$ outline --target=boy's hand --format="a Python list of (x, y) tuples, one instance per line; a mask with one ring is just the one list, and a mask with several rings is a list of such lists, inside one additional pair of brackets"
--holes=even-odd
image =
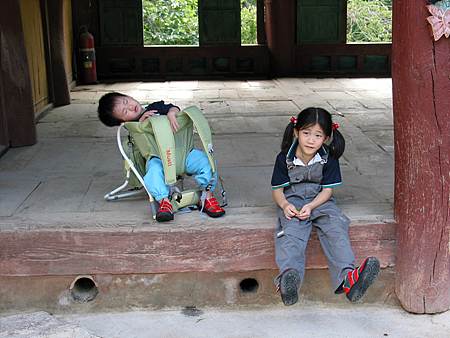
[(288, 203), (283, 207), (283, 211), (285, 216), (288, 220), (291, 220), (292, 217), (295, 217), (299, 215), (299, 212), (293, 204)]
[(144, 112), (140, 118), (139, 117), (139, 122), (143, 122), (144, 121), (150, 117), (156, 114), (154, 113), (157, 113), (157, 110), (149, 110), (145, 112)]
[(178, 108), (175, 112), (175, 110), (169, 110), (168, 114), (167, 112), (167, 117), (169, 120), (171, 127), (173, 131), (174, 132), (175, 132), (179, 129), (179, 125), (177, 120), (176, 118), (176, 114), (178, 110)]
[(312, 210), (311, 206), (310, 206), (307, 204), (305, 204), (298, 213), (298, 215), (297, 217), (301, 220), (305, 220), (309, 218), (311, 214)]

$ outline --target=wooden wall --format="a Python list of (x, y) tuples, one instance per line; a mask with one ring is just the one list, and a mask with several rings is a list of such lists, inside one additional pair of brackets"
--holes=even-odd
[(37, 113), (43, 109), (49, 102), (49, 96), (45, 49), (43, 23), (40, 2), (40, 0), (20, 0), (20, 5), (25, 46), (28, 61), (28, 65), (32, 88), (34, 112)]
[[(139, 36), (130, 36), (118, 33), (122, 24), (111, 25), (107, 20), (113, 10), (120, 12), (123, 8), (114, 8), (114, 2), (108, 2), (108, 12), (105, 14), (104, 0), (79, 0), (75, 8), (75, 30), (86, 24), (96, 40), (98, 78), (102, 80), (127, 79), (156, 79), (174, 78), (185, 79), (192, 78), (241, 77), (310, 76), (390, 76), (391, 44), (346, 44), (346, 0), (321, 0), (317, 3), (312, 0), (286, 0), (282, 1), (262, 0), (258, 1), (260, 16), (264, 15), (264, 22), (260, 17), (258, 22), (263, 25), (267, 34), (267, 42), (256, 46), (240, 46), (240, 39), (225, 39), (225, 31), (235, 37), (236, 20), (222, 20), (219, 31), (213, 31), (218, 25), (207, 26), (201, 19), (199, 28), (200, 46), (142, 46), (142, 32), (136, 28), (132, 31)], [(234, 6), (235, 0), (228, 0), (212, 7), (204, 6), (207, 2), (199, 1), (199, 15), (200, 19), (215, 11), (236, 14), (239, 18), (239, 9)], [(327, 12), (330, 22), (326, 23), (321, 22), (323, 11)], [(311, 29), (318, 34), (310, 35)]]
[(2, 0), (3, 10), (0, 11), (0, 30), (1, 34), (0, 43), (0, 110), (0, 142), (2, 146), (0, 150), (10, 146), (22, 146), (34, 144), (36, 141), (36, 133), (33, 103), (33, 92), (30, 79), (28, 63), (25, 48), (23, 28), (21, 21), (22, 16), (19, 2), (15, 0)]

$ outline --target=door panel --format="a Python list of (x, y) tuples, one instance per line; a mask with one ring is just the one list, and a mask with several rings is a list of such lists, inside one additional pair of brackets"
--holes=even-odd
[(143, 46), (143, 41), (142, 4), (142, 0), (128, 0), (124, 1), (106, 0), (100, 0), (99, 4), (100, 24), (100, 41), (102, 46), (119, 45), (128, 45)]
[(240, 0), (199, 0), (199, 37), (200, 45), (224, 45), (229, 44), (236, 45), (240, 45), (241, 41), (241, 29), (240, 6)]
[(314, 43), (318, 44), (331, 43), (345, 43), (346, 37), (346, 0), (297, 0), (297, 44), (309, 44)]

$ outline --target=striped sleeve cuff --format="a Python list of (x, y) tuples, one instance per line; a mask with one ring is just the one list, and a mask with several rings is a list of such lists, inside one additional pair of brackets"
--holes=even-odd
[(323, 185), (321, 186), (324, 188), (331, 188), (336, 187), (342, 185), (342, 182), (338, 182), (336, 183), (329, 184)]
[(280, 185), (272, 186), (272, 190), (274, 190), (286, 187), (290, 185), (290, 183), (288, 182)]

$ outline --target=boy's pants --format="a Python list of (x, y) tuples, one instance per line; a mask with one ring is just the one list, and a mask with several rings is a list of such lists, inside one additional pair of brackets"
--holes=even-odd
[[(187, 156), (185, 166), (185, 172), (188, 174), (193, 175), (197, 183), (200, 187), (205, 188), (210, 183), (212, 184), (210, 191), (214, 191), (217, 180), (217, 172), (215, 173), (213, 182), (210, 182), (213, 176), (212, 170), (207, 156), (204, 152), (194, 148)], [(168, 197), (170, 189), (168, 185), (165, 184), (163, 165), (161, 159), (153, 157), (148, 160), (146, 168), (147, 168), (147, 172), (144, 178), (145, 185), (147, 189), (155, 199), (157, 201)]]

